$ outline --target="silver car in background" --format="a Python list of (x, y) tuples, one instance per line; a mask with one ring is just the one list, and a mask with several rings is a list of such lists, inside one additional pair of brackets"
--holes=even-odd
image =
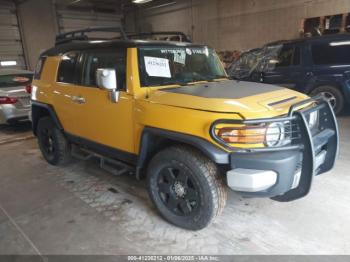
[(33, 74), (31, 71), (11, 69), (0, 69), (0, 124), (14, 124), (18, 122), (23, 121), (29, 120), (28, 116), (29, 116), (31, 108), (30, 99), (31, 85)]

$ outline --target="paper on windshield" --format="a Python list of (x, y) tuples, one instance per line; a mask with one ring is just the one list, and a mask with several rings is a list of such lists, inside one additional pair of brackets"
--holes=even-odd
[(169, 60), (164, 58), (150, 57), (146, 56), (144, 57), (145, 63), (146, 71), (149, 76), (154, 77), (158, 77), (171, 78), (171, 74), (169, 64)]

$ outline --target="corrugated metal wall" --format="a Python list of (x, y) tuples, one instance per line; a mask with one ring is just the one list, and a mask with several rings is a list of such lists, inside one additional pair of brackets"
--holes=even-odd
[[(57, 9), (57, 13), (59, 28), (60, 33), (68, 32), (70, 31), (82, 29), (89, 27), (117, 27), (121, 26), (121, 16), (116, 14), (110, 14), (94, 12), (82, 11), (74, 11), (62, 9)], [(109, 35), (105, 33), (95, 33), (91, 35), (98, 38), (98, 36), (105, 37), (109, 37)]]
[[(26, 65), (25, 60), (23, 54), (23, 49), (18, 21), (16, 13), (16, 8), (14, 3), (8, 1), (0, 0), (0, 68), (12, 68), (25, 69)], [(9, 63), (13, 64), (15, 60), (16, 64), (11, 66), (3, 66)]]

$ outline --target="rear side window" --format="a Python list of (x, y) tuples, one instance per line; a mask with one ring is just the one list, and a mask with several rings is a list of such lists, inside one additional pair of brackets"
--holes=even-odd
[(79, 56), (79, 52), (71, 52), (67, 53), (62, 56), (58, 71), (57, 80), (57, 82), (68, 83), (76, 84), (78, 82), (79, 76), (77, 73), (77, 64)]
[(46, 59), (46, 57), (40, 57), (40, 58), (37, 63), (35, 69), (34, 75), (34, 79), (38, 80), (42, 77), (41, 76), (44, 66)]
[(329, 65), (346, 64), (350, 64), (350, 48), (349, 41), (345, 42), (338, 42), (334, 41), (336, 42), (326, 43), (320, 43), (314, 44), (311, 46), (313, 62), (317, 65)]
[(126, 85), (125, 86), (126, 74), (126, 49), (97, 49), (95, 50), (90, 50), (84, 54), (85, 59), (83, 70), (83, 76), (82, 83), (84, 86), (97, 87), (96, 75), (97, 69), (107, 68), (110, 69), (115, 69), (117, 78), (118, 88), (121, 89), (125, 89)]

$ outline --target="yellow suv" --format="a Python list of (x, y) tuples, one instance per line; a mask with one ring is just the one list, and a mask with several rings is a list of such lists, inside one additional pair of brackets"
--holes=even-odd
[(329, 103), (322, 97), (310, 98), (300, 93), (276, 86), (231, 80), (227, 76), (214, 50), (207, 46), (181, 42), (131, 40), (127, 38), (110, 40), (88, 40), (82, 31), (78, 32), (85, 37), (76, 37), (77, 31), (60, 36), (57, 45), (42, 54), (38, 63), (32, 88), (32, 115), (33, 129), (44, 157), (52, 165), (67, 164), (74, 154), (86, 159), (91, 156), (99, 156), (102, 165), (120, 174), (131, 167), (139, 180), (147, 176), (150, 197), (162, 216), (168, 221), (180, 227), (196, 231), (207, 226), (224, 209), (228, 187), (246, 197), (268, 197), (278, 201), (290, 201), (303, 197), (309, 192), (314, 176), (327, 172), (333, 167), (338, 151), (338, 131), (335, 116)]

